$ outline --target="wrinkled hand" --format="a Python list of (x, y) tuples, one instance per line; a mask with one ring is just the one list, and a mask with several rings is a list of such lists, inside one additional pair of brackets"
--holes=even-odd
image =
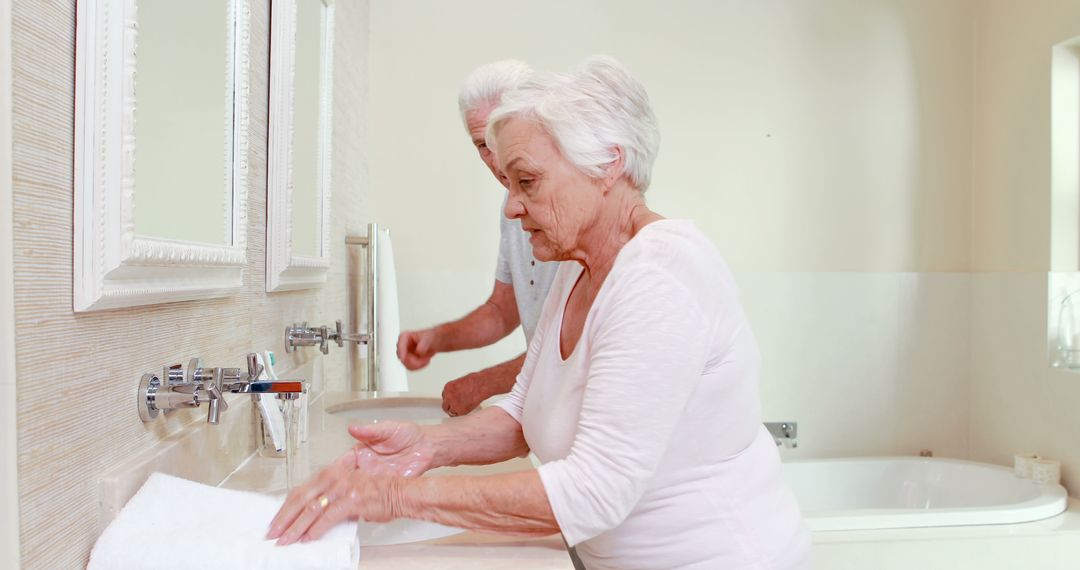
[(399, 337), (397, 347), (397, 356), (407, 369), (411, 371), (421, 369), (428, 365), (432, 357), (438, 352), (435, 348), (436, 334), (435, 329), (423, 329), (425, 330), (403, 332)]
[[(432, 467), (433, 457), (433, 449), (424, 438), (423, 430), (419, 425), (409, 422), (386, 421), (373, 424), (349, 426), (349, 432), (358, 442), (351, 452), (353, 468), (359, 469), (371, 475), (414, 477), (421, 475)], [(349, 465), (348, 455), (342, 459)]]
[(393, 507), (397, 493), (394, 482), (401, 479), (384, 476), (372, 476), (363, 470), (350, 467), (347, 461), (339, 461), (323, 470), (309, 482), (291, 492), (271, 523), (267, 539), (277, 539), (277, 544), (281, 546), (318, 539), (340, 522), (358, 519), (377, 522), (385, 522), (395, 518)]
[(280, 545), (317, 539), (341, 521), (359, 519), (383, 523), (395, 518), (393, 507), (396, 496), (395, 477), (418, 477), (433, 466), (433, 449), (424, 438), (423, 429), (415, 423), (386, 421), (374, 424), (350, 425), (349, 432), (358, 442), (354, 447), (304, 485), (293, 490), (271, 523), (267, 538), (277, 538)]
[(486, 399), (492, 395), (485, 388), (487, 384), (482, 376), (475, 374), (470, 374), (447, 383), (442, 392), (442, 409), (450, 416), (459, 416), (467, 414), (474, 410)]

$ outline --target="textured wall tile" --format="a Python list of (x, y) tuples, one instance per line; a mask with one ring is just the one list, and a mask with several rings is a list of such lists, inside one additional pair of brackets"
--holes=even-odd
[[(331, 271), (327, 285), (318, 290), (265, 294), (264, 275), (269, 36), (269, 0), (253, 0), (251, 15), (251, 142), (248, 214), (248, 260), (244, 290), (225, 299), (175, 303), (81, 315), (72, 313), (72, 254), (75, 1), (15, 0), (13, 7), (14, 189), (19, 469), (23, 568), (84, 568), (96, 536), (98, 478), (191, 422), (204, 421), (205, 410), (175, 414), (168, 420), (143, 425), (133, 404), (140, 375), (165, 364), (200, 355), (208, 365), (241, 366), (246, 352), (267, 348), (283, 354), (283, 326), (296, 320), (331, 323), (346, 314), (344, 233), (360, 233), (371, 216), (365, 196), (365, 91), (368, 24), (368, 2), (339, 2), (336, 6), (334, 142)], [(327, 358), (312, 349), (283, 359), (282, 367), (289, 370), (309, 358), (325, 358), (328, 384), (345, 386), (345, 352), (335, 348)]]

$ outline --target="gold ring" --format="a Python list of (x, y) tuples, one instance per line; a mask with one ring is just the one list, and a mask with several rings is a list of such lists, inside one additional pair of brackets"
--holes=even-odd
[(321, 509), (325, 509), (328, 505), (330, 501), (328, 497), (324, 495), (318, 498), (318, 503)]

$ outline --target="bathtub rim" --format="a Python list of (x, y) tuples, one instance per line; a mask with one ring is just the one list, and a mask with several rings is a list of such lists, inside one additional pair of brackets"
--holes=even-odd
[[(1052, 485), (1031, 483), (1041, 487), (1041, 492), (1037, 497), (995, 509), (987, 507), (963, 507), (932, 509), (843, 509), (816, 511), (809, 515), (802, 513), (808, 526), (812, 532), (831, 532), (977, 526), (992, 526), (1027, 523), (1043, 520), (1059, 515), (1069, 509), (1070, 498), (1066, 489), (1060, 484)], [(1000, 465), (946, 457), (890, 456), (870, 456), (815, 458), (784, 460), (783, 464), (842, 463), (898, 462), (909, 463), (949, 463), (964, 466), (997, 471), (1015, 477), (1011, 468)]]

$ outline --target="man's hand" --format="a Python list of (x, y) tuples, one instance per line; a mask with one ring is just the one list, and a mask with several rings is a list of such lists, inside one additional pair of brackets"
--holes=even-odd
[(521, 354), (516, 358), (489, 368), (463, 376), (446, 384), (442, 393), (443, 403), (443, 409), (449, 416), (457, 416), (469, 413), (475, 409), (485, 400), (493, 396), (510, 392), (514, 386), (518, 374), (521, 370), (525, 359), (525, 354)]
[(501, 392), (492, 392), (490, 384), (481, 373), (473, 373), (449, 382), (445, 385), (442, 394), (443, 403), (442, 408), (450, 416), (458, 416), (467, 414), (477, 408), (479, 404), (489, 397)]
[(408, 370), (413, 371), (423, 368), (428, 365), (431, 359), (438, 351), (436, 347), (437, 334), (434, 328), (415, 331), (409, 331), (402, 333), (399, 337), (397, 347), (397, 355), (399, 359)]

